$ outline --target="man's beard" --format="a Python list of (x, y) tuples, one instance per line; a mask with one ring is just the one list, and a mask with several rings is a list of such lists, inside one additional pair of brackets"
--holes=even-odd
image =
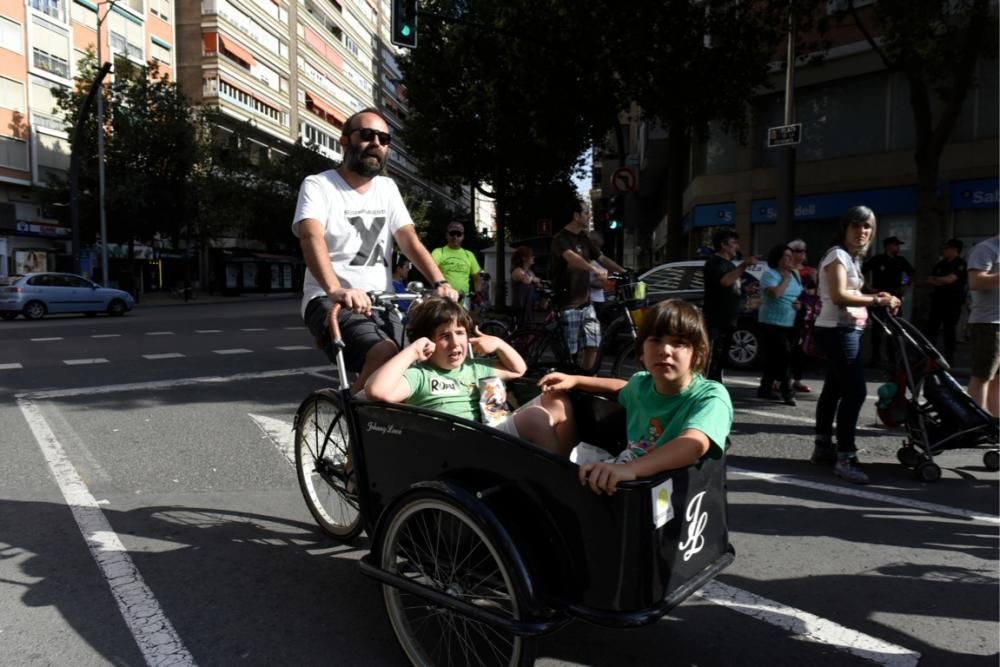
[[(373, 155), (367, 155), (357, 148), (349, 147), (345, 153), (345, 161), (347, 168), (359, 175), (368, 178), (376, 176), (381, 172), (384, 165), (384, 158)], [(373, 160), (367, 159), (368, 158), (373, 158)]]

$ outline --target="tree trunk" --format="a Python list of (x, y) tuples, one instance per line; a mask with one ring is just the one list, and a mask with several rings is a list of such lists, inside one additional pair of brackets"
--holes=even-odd
[(925, 280), (930, 273), (930, 269), (938, 260), (941, 246), (950, 234), (944, 203), (938, 191), (939, 169), (939, 156), (918, 155), (916, 160), (917, 174), (917, 207), (914, 240), (914, 268), (916, 272), (913, 282), (913, 295), (914, 303), (911, 319), (919, 323), (926, 319), (930, 295), (930, 287), (926, 285)]

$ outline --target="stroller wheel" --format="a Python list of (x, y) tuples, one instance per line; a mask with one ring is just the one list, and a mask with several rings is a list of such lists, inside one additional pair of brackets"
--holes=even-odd
[(983, 458), (984, 466), (990, 471), (997, 471), (1000, 467), (1000, 452), (994, 450), (984, 453)]
[(936, 464), (930, 461), (925, 461), (917, 466), (915, 471), (918, 479), (924, 482), (929, 483), (935, 482), (940, 479), (942, 472), (940, 467)]
[(911, 446), (904, 446), (897, 451), (897, 458), (901, 464), (909, 468), (916, 468), (921, 462), (922, 458), (918, 452)]

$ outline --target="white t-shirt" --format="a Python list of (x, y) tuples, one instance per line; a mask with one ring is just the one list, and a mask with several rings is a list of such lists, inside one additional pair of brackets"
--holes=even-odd
[[(362, 289), (392, 291), (391, 270), (392, 236), (402, 227), (413, 223), (394, 181), (388, 177), (378, 176), (373, 179), (369, 188), (364, 194), (356, 191), (333, 169), (305, 178), (301, 186), (291, 230), (298, 238), (299, 224), (305, 218), (315, 218), (324, 225), (326, 242), (332, 267), (342, 286)], [(326, 294), (307, 267), (304, 280), (301, 310), (304, 317), (306, 306), (311, 299)]]
[(867, 321), (867, 308), (863, 306), (838, 306), (832, 302), (830, 286), (825, 268), (836, 261), (845, 267), (847, 279), (846, 284), (847, 292), (860, 294), (864, 282), (860, 260), (854, 258), (842, 248), (837, 247), (828, 251), (824, 256), (818, 268), (819, 280), (819, 292), (821, 300), (821, 309), (813, 326), (830, 328), (835, 327), (849, 327), (863, 330)]

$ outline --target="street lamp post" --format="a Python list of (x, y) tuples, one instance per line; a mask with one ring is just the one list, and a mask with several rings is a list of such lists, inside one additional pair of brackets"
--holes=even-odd
[[(108, 244), (105, 203), (104, 130), (104, 109), (103, 94), (98, 94), (96, 101), (97, 142), (98, 175), (99, 218), (101, 241), (101, 255), (102, 283), (107, 286), (109, 282), (108, 270)], [(119, 0), (108, 0), (98, 4), (98, 9), (96, 13), (97, 23), (97, 45), (96, 50), (98, 65), (102, 65), (102, 37), (101, 32), (103, 21)], [(103, 18), (100, 11), (100, 5), (108, 5)]]

